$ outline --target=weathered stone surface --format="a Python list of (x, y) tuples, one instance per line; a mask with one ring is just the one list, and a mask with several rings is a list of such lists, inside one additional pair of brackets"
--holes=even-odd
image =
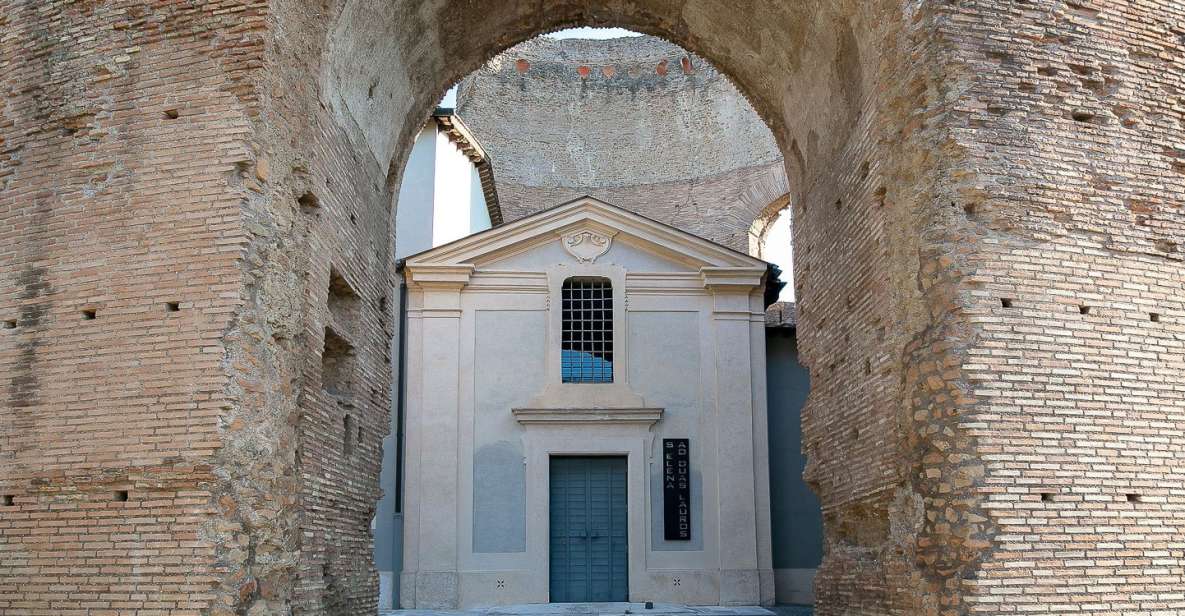
[[(589, 194), (742, 251), (748, 251), (750, 227), (765, 208), (789, 192), (783, 161), (773, 135), (733, 84), (702, 58), (656, 37), (642, 36), (603, 40), (536, 38), (504, 51), (459, 84), (456, 108), (494, 162), (500, 199), (508, 221)], [(685, 69), (659, 74), (663, 64), (685, 64)], [(580, 67), (597, 69), (582, 77)]]
[[(435, 0), (35, 3), (0, 0), (0, 314), (0, 396), (0, 493), (14, 504), (0, 506), (0, 610), (6, 613), (365, 614), (375, 612), (369, 522), (377, 491), (379, 441), (386, 428), (392, 266), (388, 241), (393, 188), (413, 135), (445, 88), (503, 50), (538, 33), (574, 24), (619, 25), (668, 37), (731, 77), (771, 128), (785, 159), (794, 205), (799, 336), (813, 382), (804, 428), (809, 477), (825, 508), (828, 553), (818, 579), (819, 614), (1173, 613), (1181, 608), (1185, 464), (1185, 277), (1180, 246), (1185, 233), (1184, 9), (1179, 2), (826, 0), (752, 2), (625, 0), (464, 4)], [(342, 453), (345, 406), (321, 387), (324, 328), (337, 325), (356, 353), (350, 413), (363, 433), (353, 458)], [(341, 325), (327, 315), (333, 270), (354, 290), (357, 320)], [(319, 207), (301, 209), (296, 200), (311, 191)], [(254, 170), (268, 159), (266, 183)]]

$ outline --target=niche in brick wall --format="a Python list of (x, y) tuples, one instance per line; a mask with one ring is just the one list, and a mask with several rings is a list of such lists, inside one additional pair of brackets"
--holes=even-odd
[(335, 268), (331, 268), (329, 281), (327, 302), (329, 314), (333, 327), (340, 332), (358, 332), (359, 304), (360, 304), (358, 295), (341, 274)]
[(331, 327), (326, 327), (324, 334), (325, 340), (322, 355), (322, 386), (325, 391), (337, 397), (348, 397), (352, 391), (354, 384), (354, 375), (356, 360), (353, 346), (350, 342)]
[(356, 364), (354, 347), (349, 339), (359, 331), (359, 296), (336, 268), (331, 268), (327, 293), (327, 309), (329, 322), (325, 329), (325, 344), (322, 355), (322, 378), (323, 388), (328, 392), (340, 398), (350, 397), (353, 392)]
[(355, 426), (355, 421), (352, 415), (346, 414), (343, 419), (343, 455), (348, 457), (353, 455), (357, 445), (357, 430)]

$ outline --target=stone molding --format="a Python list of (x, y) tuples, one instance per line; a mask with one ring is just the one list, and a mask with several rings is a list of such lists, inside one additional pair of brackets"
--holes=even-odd
[(451, 266), (468, 267), (471, 274), (474, 265), (483, 267), (530, 249), (539, 244), (586, 231), (615, 239), (618, 234), (630, 236), (663, 251), (664, 255), (693, 267), (726, 268), (751, 268), (763, 275), (767, 265), (763, 261), (591, 197), (584, 197), (551, 208), (491, 230), (452, 242), (407, 258), (404, 269), (414, 274), (428, 267)]
[(435, 288), (442, 288), (455, 287), (459, 289), (468, 283), (475, 269), (472, 264), (425, 264), (406, 268), (408, 287)]
[(760, 267), (704, 267), (700, 269), (704, 287), (714, 293), (722, 292), (741, 293), (750, 293), (762, 284), (767, 269)]
[(596, 409), (558, 408), (516, 408), (511, 411), (516, 420), (522, 425), (543, 424), (560, 424), (564, 425), (581, 424), (610, 425), (641, 425), (650, 427), (662, 418), (664, 408), (600, 408)]

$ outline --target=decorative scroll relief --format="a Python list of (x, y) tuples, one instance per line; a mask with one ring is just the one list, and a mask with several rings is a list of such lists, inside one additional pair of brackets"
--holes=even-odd
[(590, 230), (581, 230), (562, 235), (561, 241), (566, 251), (582, 263), (593, 263), (599, 257), (605, 254), (611, 246), (612, 236)]

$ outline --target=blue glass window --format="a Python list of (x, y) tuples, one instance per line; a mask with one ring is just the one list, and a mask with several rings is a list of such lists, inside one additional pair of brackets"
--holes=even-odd
[(561, 364), (562, 383), (611, 383), (613, 379), (613, 324), (612, 287), (609, 280), (602, 278), (568, 278), (562, 286), (562, 341)]

